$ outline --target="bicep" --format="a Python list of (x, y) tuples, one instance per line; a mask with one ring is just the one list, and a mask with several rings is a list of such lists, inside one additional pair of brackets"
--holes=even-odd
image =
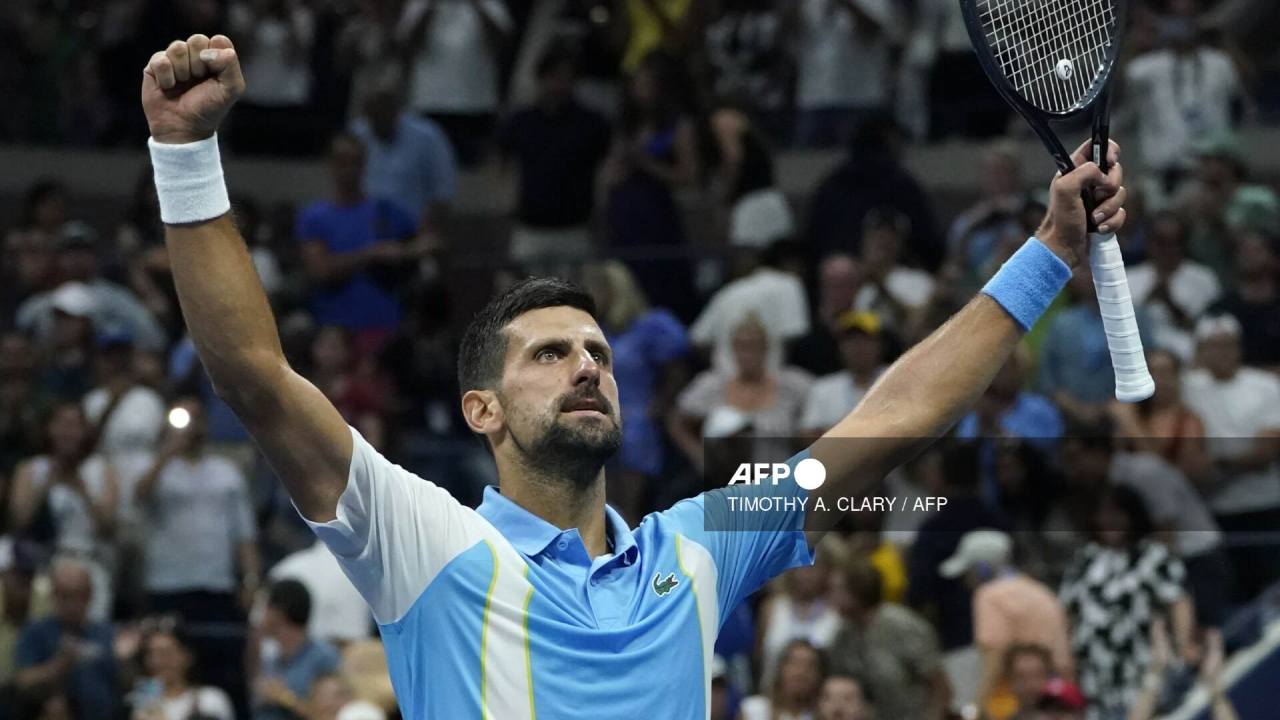
[(338, 500), (346, 484), (353, 446), (348, 426), (331, 402), (311, 383), (287, 366), (283, 366), (274, 385), (275, 391), (257, 405), (253, 413), (241, 413), (241, 419), (256, 440), (269, 463), (281, 479), (301, 514), (312, 521), (323, 522), (334, 519)]

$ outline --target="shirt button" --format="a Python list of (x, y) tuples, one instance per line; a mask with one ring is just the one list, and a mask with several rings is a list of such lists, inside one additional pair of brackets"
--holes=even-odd
[(560, 539), (557, 544), (557, 548), (562, 551), (567, 549), (569, 545), (568, 539)]

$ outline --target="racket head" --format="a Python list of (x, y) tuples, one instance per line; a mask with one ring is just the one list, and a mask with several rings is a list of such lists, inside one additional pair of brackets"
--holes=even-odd
[(1038, 124), (1031, 116), (1039, 116), (1041, 125), (1048, 119), (1065, 119), (1089, 110), (1105, 95), (1119, 56), (1127, 12), (1127, 0), (959, 0), (968, 33), (981, 66), (1002, 97), (1034, 125)]

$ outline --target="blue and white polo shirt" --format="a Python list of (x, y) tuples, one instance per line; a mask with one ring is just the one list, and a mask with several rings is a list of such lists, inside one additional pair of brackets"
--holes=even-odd
[(803, 509), (773, 514), (750, 530), (708, 532), (704, 520), (705, 504), (723, 508), (724, 494), (754, 491), (746, 486), (712, 491), (648, 516), (633, 531), (612, 508), (605, 508), (614, 553), (591, 559), (576, 528), (562, 531), (488, 488), (477, 511), (461, 505), (446, 491), (387, 461), (353, 429), (354, 447), (349, 479), (332, 522), (310, 524), (370, 605), (384, 641), (393, 685), (404, 717), (411, 720), (479, 718), (500, 720), (636, 718), (699, 719), (709, 715), (712, 649), (723, 618), (756, 588), (787, 569), (813, 562), (803, 529)]

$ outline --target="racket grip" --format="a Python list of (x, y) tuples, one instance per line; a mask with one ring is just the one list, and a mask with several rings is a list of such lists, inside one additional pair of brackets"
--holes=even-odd
[(1132, 403), (1150, 398), (1156, 386), (1148, 370), (1120, 248), (1114, 234), (1105, 235), (1096, 233), (1091, 235), (1089, 258), (1100, 311), (1114, 370), (1116, 399)]

